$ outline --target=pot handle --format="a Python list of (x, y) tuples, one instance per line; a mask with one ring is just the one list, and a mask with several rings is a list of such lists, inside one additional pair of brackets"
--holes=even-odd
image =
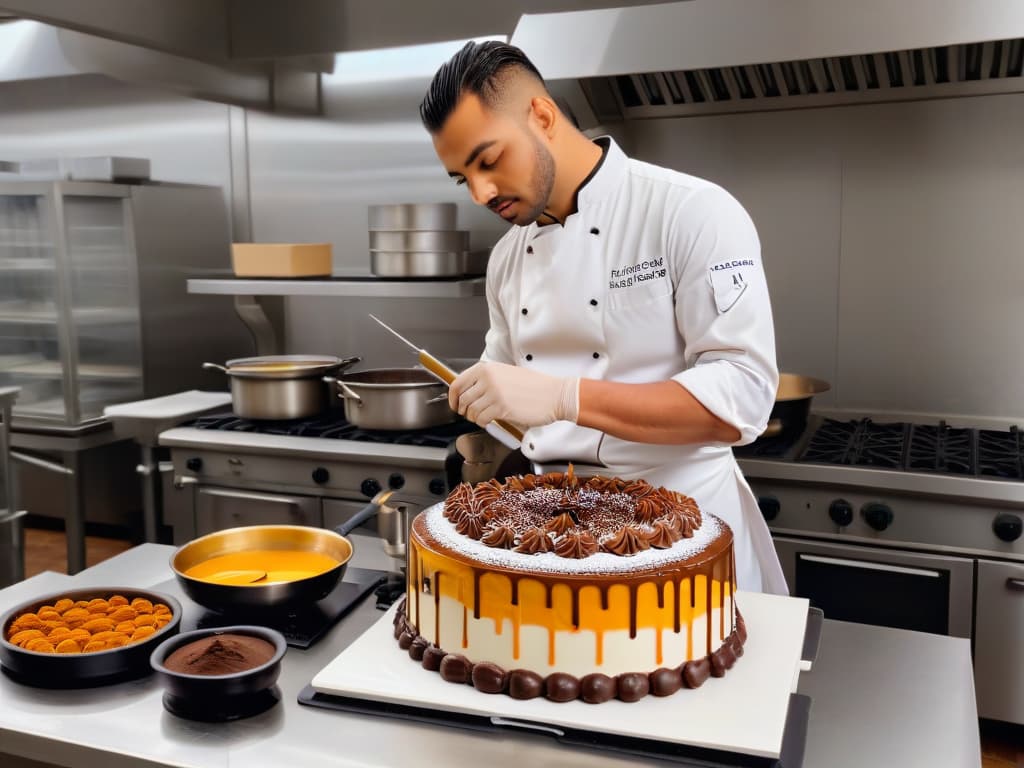
[(343, 359), (342, 359), (338, 366), (337, 371), (340, 372), (345, 370), (355, 364), (361, 362), (362, 358), (358, 356), (355, 356)]
[(364, 405), (361, 397), (345, 384), (342, 380), (330, 377), (326, 377), (323, 379), (329, 383), (335, 383), (339, 390), (338, 397), (342, 399), (347, 399), (354, 400), (360, 406)]
[(342, 536), (346, 536), (353, 530), (360, 525), (376, 515), (388, 499), (392, 496), (394, 492), (389, 490), (380, 492), (362, 509), (353, 516), (340, 525), (335, 528), (335, 532)]
[(214, 363), (209, 362), (205, 362), (202, 364), (202, 368), (207, 369), (213, 369), (218, 370), (226, 374), (229, 374), (229, 369), (222, 365)]

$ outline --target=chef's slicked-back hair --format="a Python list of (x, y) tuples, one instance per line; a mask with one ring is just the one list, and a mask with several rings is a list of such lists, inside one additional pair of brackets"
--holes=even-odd
[(420, 116), (425, 127), (432, 133), (438, 132), (456, 107), (457, 102), (463, 93), (473, 93), (487, 106), (493, 108), (499, 104), (509, 74), (516, 70), (524, 71), (532, 75), (543, 85), (544, 81), (538, 70), (519, 48), (497, 41), (488, 41), (481, 43), (469, 42), (437, 71), (420, 106)]

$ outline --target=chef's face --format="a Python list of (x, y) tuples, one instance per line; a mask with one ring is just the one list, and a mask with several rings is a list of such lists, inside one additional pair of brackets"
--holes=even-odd
[(545, 136), (533, 119), (531, 104), (490, 109), (477, 96), (468, 93), (462, 96), (444, 125), (433, 137), (435, 150), (451, 177), (459, 184), (466, 184), (475, 203), (486, 206), (510, 223), (525, 227), (538, 218), (548, 205), (554, 183), (555, 169), (554, 159), (545, 144)]

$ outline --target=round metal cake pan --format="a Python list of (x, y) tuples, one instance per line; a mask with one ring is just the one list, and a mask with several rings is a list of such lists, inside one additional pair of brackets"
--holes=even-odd
[(369, 248), (371, 252), (458, 252), (467, 251), (469, 247), (469, 232), (464, 230), (420, 231), (382, 231), (369, 231)]
[(406, 203), (404, 204), (394, 204), (374, 205), (369, 207), (369, 230), (455, 230), (457, 209), (455, 203)]
[[(168, 594), (131, 588), (99, 586), (58, 592), (41, 596), (14, 607), (0, 617), (0, 664), (7, 675), (25, 685), (52, 689), (92, 687), (137, 678), (151, 673), (150, 658), (153, 650), (165, 640), (178, 632), (181, 620), (182, 608), (178, 600)], [(64, 597), (74, 600), (106, 599), (113, 595), (121, 595), (130, 600), (138, 597), (167, 605), (172, 611), (171, 621), (145, 639), (121, 647), (103, 651), (61, 654), (30, 651), (8, 642), (8, 629), (17, 617), (30, 612), (35, 613), (41, 606), (53, 604)]]
[(392, 278), (432, 278), (461, 276), (465, 274), (466, 256), (465, 252), (394, 251), (371, 251), (371, 273), (379, 277)]

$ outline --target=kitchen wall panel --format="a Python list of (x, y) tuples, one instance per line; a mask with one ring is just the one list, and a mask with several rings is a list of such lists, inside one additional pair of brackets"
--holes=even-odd
[[(629, 143), (634, 157), (715, 181), (736, 196), (754, 220), (761, 240), (763, 261), (769, 285), (776, 335), (777, 355), (781, 369), (835, 382), (839, 261), (839, 233), (841, 190), (840, 153), (835, 147), (815, 139), (821, 114), (768, 113), (701, 118), (638, 121), (628, 124)], [(835, 391), (816, 398), (816, 406), (834, 403)]]
[(862, 131), (846, 152), (843, 191), (843, 253), (840, 283), (842, 294), (839, 345), (840, 379), (848, 392), (847, 406), (869, 410), (893, 408), (948, 415), (981, 415), (1012, 420), (1024, 417), (1024, 357), (1020, 353), (1020, 330), (1024, 323), (1024, 260), (1020, 257), (1024, 236), (1024, 152), (1018, 127), (1024, 125), (1024, 98), (1014, 95), (903, 104), (863, 110)]
[(1016, 338), (1024, 320), (1024, 263), (1019, 254), (1024, 238), (1024, 151), (1014, 126), (1024, 125), (1024, 95), (1013, 95), (630, 123), (628, 132), (635, 156), (711, 178), (732, 191), (749, 210), (760, 231), (774, 310), (780, 366), (832, 381), (831, 398), (817, 398), (814, 405), (852, 414), (887, 414), (902, 417), (952, 416), (963, 422), (1004, 424), (1024, 419), (1020, 388), (1024, 367)]

